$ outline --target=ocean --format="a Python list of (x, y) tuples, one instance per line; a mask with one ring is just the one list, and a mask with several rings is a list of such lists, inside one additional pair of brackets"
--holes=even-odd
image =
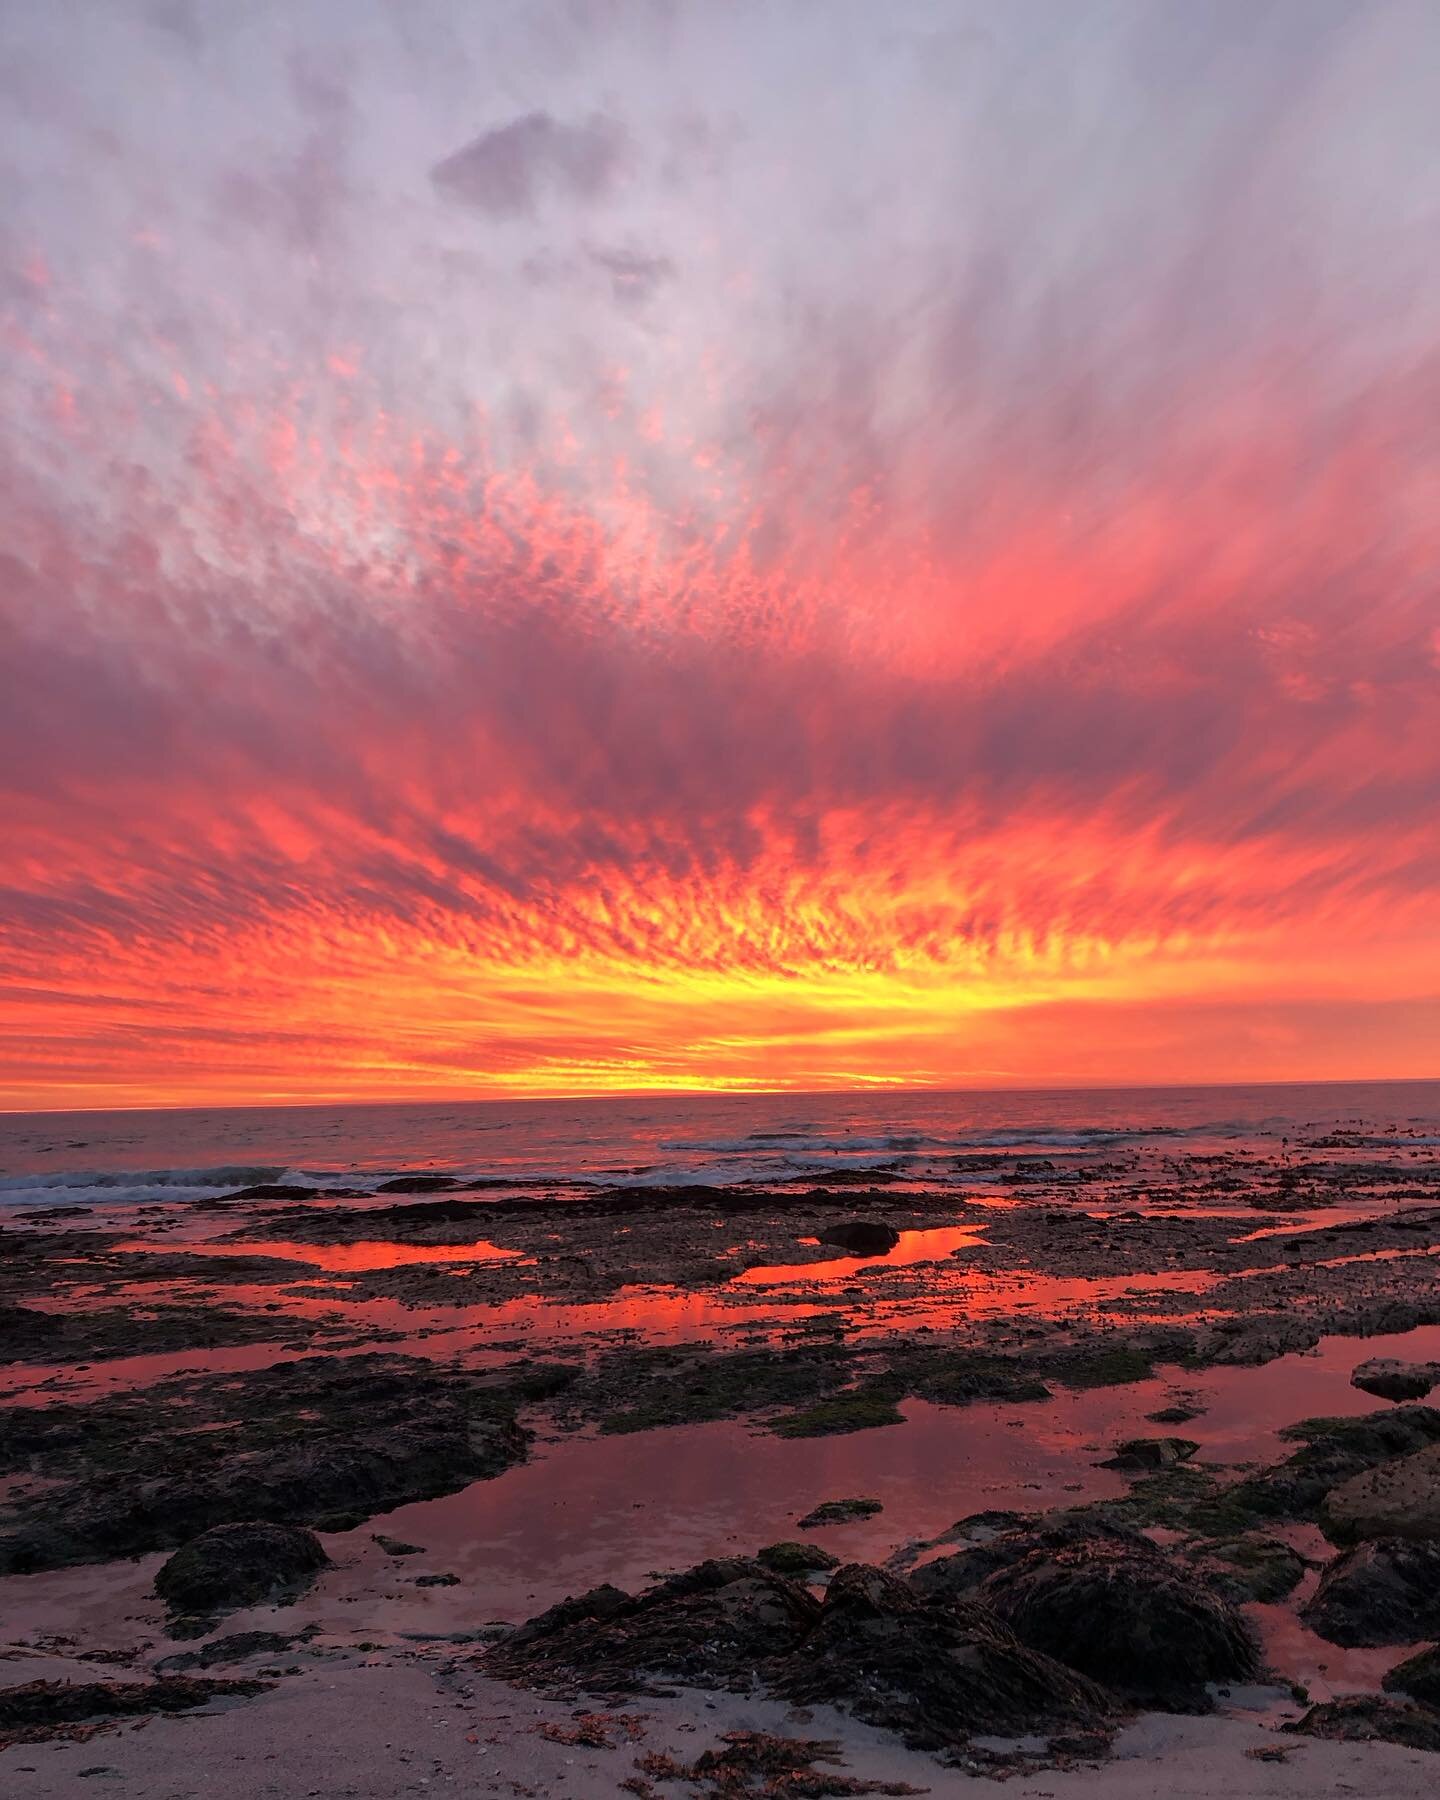
[(1047, 1091), (603, 1096), (567, 1099), (0, 1114), (0, 1207), (202, 1199), (259, 1182), (369, 1186), (413, 1171), (503, 1181), (521, 1188), (550, 1184), (625, 1185), (784, 1183), (850, 1170), (892, 1170), (924, 1182), (983, 1181), (985, 1153), (1035, 1154), (1065, 1166), (1094, 1165), (1120, 1150), (1162, 1160), (1249, 1149), (1260, 1155), (1321, 1140), (1349, 1153), (1440, 1146), (1440, 1081)]

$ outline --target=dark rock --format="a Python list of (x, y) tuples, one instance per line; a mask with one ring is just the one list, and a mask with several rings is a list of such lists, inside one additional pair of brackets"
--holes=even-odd
[(762, 1664), (793, 1651), (813, 1624), (820, 1606), (804, 1587), (774, 1574), (753, 1558), (711, 1559), (636, 1596), (616, 1600), (613, 1588), (562, 1604), (524, 1626), (492, 1651), (489, 1666), (504, 1677), (534, 1686), (563, 1687), (577, 1683), (593, 1691), (616, 1694), (650, 1692), (649, 1679), (659, 1676), (711, 1688), (748, 1688)]
[(373, 1191), (378, 1194), (424, 1194), (444, 1192), (458, 1188), (462, 1185), (457, 1177), (446, 1175), (417, 1173), (395, 1177), (379, 1184)]
[(568, 1597), (515, 1629), (507, 1641), (517, 1645), (556, 1635), (566, 1628), (581, 1622), (602, 1622), (626, 1612), (633, 1604), (633, 1596), (608, 1582), (580, 1595)]
[(774, 1690), (799, 1705), (841, 1704), (866, 1722), (898, 1732), (911, 1746), (933, 1749), (961, 1746), (973, 1735), (1102, 1731), (1112, 1714), (1112, 1702), (1099, 1686), (1022, 1643), (989, 1613), (978, 1607), (928, 1602), (896, 1577), (871, 1566), (852, 1564), (839, 1569), (829, 1585), (818, 1620), (798, 1651), (770, 1673)]
[(1440, 1543), (1440, 1443), (1409, 1455), (1392, 1459), (1350, 1478), (1324, 1496), (1322, 1519), (1327, 1531), (1338, 1543), (1389, 1535)]
[(1355, 1367), (1350, 1379), (1352, 1385), (1362, 1390), (1396, 1402), (1419, 1400), (1425, 1398), (1440, 1379), (1440, 1367), (1432, 1363), (1417, 1363), (1388, 1358), (1376, 1358)]
[(223, 1525), (204, 1532), (171, 1556), (155, 1575), (155, 1591), (175, 1612), (203, 1614), (271, 1601), (290, 1602), (297, 1596), (330, 1561), (315, 1533), (303, 1527), (272, 1523), (251, 1522)]
[(1415, 1543), (1396, 1539), (1382, 1539), (1357, 1545), (1328, 1565), (1313, 1596), (1300, 1609), (1302, 1619), (1319, 1635), (1344, 1647), (1404, 1644), (1440, 1635), (1440, 1544)]
[(1249, 1626), (1233, 1605), (1147, 1541), (1111, 1534), (1035, 1550), (988, 1576), (976, 1591), (976, 1600), (992, 1609), (1023, 1641), (1142, 1703), (1194, 1706), (1206, 1683), (1249, 1678), (1259, 1669), (1258, 1647)]
[(835, 1246), (852, 1255), (860, 1257), (884, 1256), (899, 1243), (899, 1232), (883, 1222), (866, 1220), (850, 1220), (837, 1222), (821, 1229), (818, 1234), (820, 1243)]
[(956, 1526), (945, 1536), (952, 1541), (963, 1535), (967, 1547), (918, 1566), (909, 1577), (910, 1586), (928, 1598), (972, 1598), (984, 1582), (998, 1570), (1010, 1568), (1033, 1554), (1071, 1548), (1098, 1539), (1130, 1547), (1142, 1555), (1154, 1547), (1136, 1532), (1096, 1517), (1053, 1516), (1041, 1521), (1013, 1512), (980, 1513)]
[(832, 1570), (840, 1566), (840, 1559), (818, 1545), (795, 1541), (783, 1541), (764, 1547), (757, 1552), (756, 1559), (773, 1573), (800, 1578), (812, 1572)]
[(799, 1526), (803, 1529), (848, 1522), (877, 1514), (883, 1510), (882, 1502), (868, 1498), (847, 1498), (823, 1502), (799, 1520)]
[(694, 1345), (655, 1346), (604, 1357), (574, 1390), (579, 1405), (598, 1414), (602, 1433), (619, 1434), (665, 1426), (744, 1415), (778, 1406), (803, 1406), (833, 1392), (850, 1378), (850, 1361), (843, 1345), (813, 1344), (786, 1351), (764, 1349), (717, 1353)]
[(1171, 1425), (1183, 1425), (1203, 1415), (1203, 1409), (1183, 1404), (1174, 1404), (1146, 1415), (1147, 1421), (1154, 1424)]
[(830, 1436), (905, 1423), (896, 1405), (894, 1391), (884, 1385), (847, 1390), (820, 1400), (799, 1412), (783, 1415), (774, 1421), (771, 1428), (776, 1435), (788, 1438)]
[(239, 1202), (252, 1200), (306, 1202), (322, 1197), (322, 1191), (308, 1185), (285, 1183), (257, 1183), (218, 1197), (218, 1202)]
[(1174, 1437), (1159, 1438), (1137, 1438), (1123, 1441), (1116, 1446), (1114, 1455), (1099, 1465), (1110, 1469), (1150, 1471), (1169, 1468), (1188, 1460), (1196, 1454), (1200, 1446), (1195, 1441)]
[(200, 1706), (217, 1697), (251, 1695), (268, 1689), (275, 1684), (264, 1680), (204, 1678), (177, 1676), (152, 1681), (75, 1683), (38, 1681), (0, 1689), (0, 1741), (9, 1743), (42, 1741), (48, 1735), (63, 1735), (66, 1727), (101, 1718), (177, 1712)]
[(1300, 1720), (1284, 1724), (1282, 1730), (1324, 1739), (1352, 1742), (1386, 1741), (1417, 1750), (1440, 1751), (1440, 1711), (1410, 1702), (1385, 1699), (1374, 1695), (1354, 1694), (1310, 1708)]
[(234, 1376), (183, 1379), (82, 1404), (11, 1408), (0, 1414), (0, 1472), (32, 1472), (62, 1484), (0, 1506), (0, 1573), (23, 1572), (174, 1547), (214, 1525), (268, 1519), (342, 1530), (406, 1502), (450, 1492), (523, 1460), (530, 1437), (515, 1421), (516, 1395), (490, 1377), (443, 1370), (425, 1359), (362, 1353), (344, 1358), (303, 1358)]
[(1382, 1685), (1387, 1692), (1399, 1693), (1412, 1700), (1431, 1707), (1440, 1708), (1440, 1646), (1430, 1646), (1390, 1669), (1383, 1678)]
[(450, 1587), (460, 1585), (460, 1578), (451, 1573), (444, 1572), (424, 1575), (414, 1578), (414, 1584), (418, 1587)]
[(1304, 1420), (1281, 1431), (1281, 1437), (1302, 1441), (1302, 1447), (1283, 1462), (1234, 1484), (1230, 1491), (1232, 1505), (1258, 1516), (1317, 1519), (1328, 1494), (1357, 1474), (1440, 1441), (1440, 1410), (1421, 1405), (1403, 1405), (1356, 1417), (1323, 1417)]
[(424, 1553), (424, 1547), (416, 1545), (376, 1532), (371, 1539), (387, 1554), (394, 1557), (402, 1557)]
[(1186, 1548), (1185, 1557), (1201, 1578), (1227, 1599), (1239, 1605), (1248, 1602), (1275, 1603), (1293, 1591), (1307, 1571), (1307, 1560), (1281, 1539), (1256, 1534), (1195, 1544)]
[(285, 1653), (307, 1636), (308, 1631), (297, 1636), (264, 1631), (248, 1631), (220, 1637), (193, 1650), (170, 1655), (155, 1663), (155, 1673), (166, 1675), (231, 1663), (256, 1655), (273, 1655)]

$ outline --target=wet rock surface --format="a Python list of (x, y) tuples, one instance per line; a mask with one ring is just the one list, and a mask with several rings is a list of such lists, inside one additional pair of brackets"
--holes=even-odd
[(984, 1608), (931, 1601), (885, 1571), (855, 1563), (841, 1568), (830, 1581), (818, 1619), (797, 1654), (768, 1675), (774, 1690), (801, 1704), (839, 1704), (867, 1722), (894, 1731), (912, 1746), (934, 1750), (964, 1747), (974, 1735), (1086, 1734), (1098, 1749), (1115, 1713), (1114, 1701), (1097, 1684), (1025, 1644)]
[(1440, 1711), (1414, 1703), (1368, 1695), (1351, 1695), (1310, 1708), (1301, 1720), (1283, 1726), (1286, 1731), (1308, 1736), (1348, 1742), (1384, 1741), (1423, 1751), (1440, 1751)]
[[(1246, 1679), (1258, 1673), (1260, 1662), (1256, 1636), (1236, 1607), (1197, 1575), (1144, 1541), (1119, 1534), (1099, 1534), (1070, 1542), (1040, 1543), (987, 1576), (975, 1591), (975, 1598), (999, 1616), (1024, 1642), (1136, 1700), (1159, 1705), (1201, 1705), (1205, 1684)], [(974, 1555), (992, 1555), (1009, 1548), (1002, 1538)]]
[(217, 1613), (263, 1602), (293, 1601), (329, 1559), (317, 1535), (302, 1526), (248, 1522), (213, 1527), (183, 1546), (162, 1565), (155, 1578), (155, 1590), (174, 1612), (193, 1614)]
[(490, 1655), (490, 1665), (497, 1673), (562, 1689), (579, 1685), (599, 1693), (647, 1692), (656, 1678), (714, 1687), (749, 1687), (761, 1666), (796, 1649), (819, 1615), (819, 1604), (801, 1585), (775, 1574), (754, 1558), (711, 1559), (632, 1598), (610, 1588), (566, 1602), (529, 1622)]
[(1424, 1399), (1440, 1379), (1440, 1367), (1433, 1363), (1415, 1363), (1392, 1358), (1376, 1358), (1359, 1364), (1351, 1374), (1351, 1384), (1362, 1390), (1396, 1402)]
[(216, 1638), (192, 1650), (175, 1652), (154, 1663), (155, 1675), (181, 1674), (193, 1670), (233, 1664), (257, 1656), (273, 1656), (283, 1654), (304, 1642), (314, 1629), (310, 1626), (305, 1632), (292, 1634), (258, 1630), (235, 1633)]
[(1355, 1417), (1302, 1419), (1281, 1431), (1281, 1438), (1300, 1442), (1301, 1447), (1281, 1462), (1236, 1484), (1231, 1495), (1232, 1504), (1261, 1516), (1317, 1520), (1328, 1513), (1327, 1496), (1354, 1477), (1440, 1441), (1440, 1411), (1423, 1405), (1406, 1405)]
[(1341, 1646), (1371, 1646), (1412, 1643), (1440, 1634), (1440, 1545), (1391, 1539), (1363, 1543), (1345, 1552), (1325, 1568), (1315, 1593), (1301, 1608), (1301, 1617), (1319, 1635)]
[(830, 1571), (840, 1566), (840, 1558), (819, 1545), (795, 1541), (783, 1541), (761, 1548), (756, 1554), (757, 1560), (774, 1573), (802, 1579), (812, 1573)]
[(884, 1256), (899, 1243), (899, 1232), (889, 1224), (874, 1220), (842, 1220), (823, 1227), (817, 1234), (820, 1244), (836, 1246), (849, 1254), (861, 1257)]
[(0, 1415), (0, 1473), (37, 1472), (58, 1482), (41, 1495), (0, 1506), (0, 1572), (20, 1572), (180, 1545), (210, 1526), (269, 1519), (337, 1530), (409, 1499), (430, 1497), (498, 1473), (526, 1455), (528, 1436), (516, 1422), (517, 1393), (501, 1379), (446, 1371), (420, 1359), (375, 1354), (333, 1359), (305, 1358), (242, 1375), (176, 1382), (87, 1404), (13, 1408)]
[(38, 1681), (0, 1689), (0, 1744), (41, 1742), (50, 1737), (67, 1735), (67, 1728), (92, 1721), (192, 1710), (218, 1698), (248, 1697), (265, 1690), (274, 1684), (263, 1680), (171, 1676), (142, 1682), (82, 1682)]
[(1345, 1481), (1327, 1494), (1323, 1507), (1325, 1526), (1340, 1542), (1386, 1534), (1429, 1541), (1440, 1545), (1440, 1442), (1412, 1454), (1388, 1460)]
[(1430, 1646), (1394, 1666), (1385, 1674), (1382, 1684), (1385, 1690), (1431, 1707), (1440, 1708), (1440, 1646)]
[(708, 1561), (633, 1598), (608, 1589), (567, 1602), (523, 1626), (488, 1654), (487, 1667), (513, 1680), (563, 1692), (576, 1687), (607, 1695), (649, 1691), (657, 1679), (746, 1690), (756, 1685), (802, 1704), (834, 1703), (927, 1749), (960, 1748), (974, 1735), (1104, 1731), (1116, 1713), (1113, 1700), (1095, 1683), (1021, 1643), (1004, 1625), (982, 1609), (929, 1601), (892, 1575), (865, 1565), (845, 1565), (831, 1578), (823, 1603), (753, 1560)]

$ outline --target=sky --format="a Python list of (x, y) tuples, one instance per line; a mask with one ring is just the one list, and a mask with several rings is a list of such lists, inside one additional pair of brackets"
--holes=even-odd
[(40, 1108), (716, 1087), (1031, 1086), (1440, 1075), (1440, 14), (1429, 0), (763, 0), (0, 0), (0, 1106)]

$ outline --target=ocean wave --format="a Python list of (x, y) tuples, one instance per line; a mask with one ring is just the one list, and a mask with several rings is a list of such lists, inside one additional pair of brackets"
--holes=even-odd
[(286, 1166), (272, 1163), (143, 1170), (69, 1170), (0, 1177), (0, 1205), (113, 1203), (134, 1198), (201, 1198), (264, 1182), (288, 1181), (300, 1185), (319, 1185), (319, 1179)]

